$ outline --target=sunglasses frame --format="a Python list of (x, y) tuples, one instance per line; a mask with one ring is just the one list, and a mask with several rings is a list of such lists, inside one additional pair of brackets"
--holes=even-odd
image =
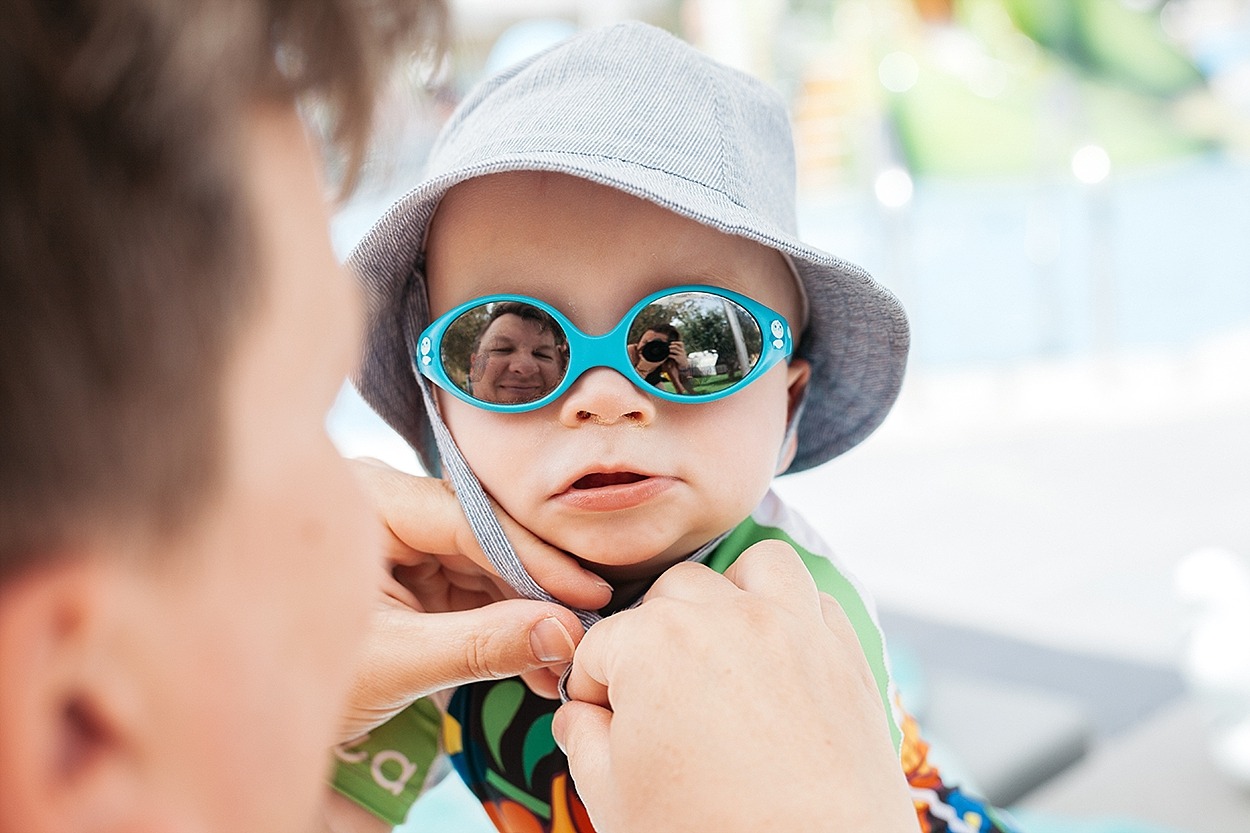
[[(558, 399), (586, 372), (597, 367), (607, 367), (615, 370), (647, 393), (668, 401), (693, 404), (715, 401), (742, 390), (778, 363), (789, 359), (794, 349), (790, 327), (783, 316), (754, 299), (723, 288), (703, 285), (683, 285), (655, 292), (638, 301), (609, 332), (598, 336), (588, 335), (578, 328), (558, 309), (538, 299), (516, 294), (499, 294), (480, 297), (462, 304), (440, 316), (422, 331), (413, 361), (421, 373), (443, 389), (471, 405), (495, 412), (512, 413), (536, 410)], [(734, 384), (715, 393), (695, 395), (671, 393), (646, 382), (628, 359), (628, 332), (635, 319), (649, 305), (669, 296), (693, 292), (709, 294), (729, 300), (747, 311), (759, 328), (761, 339), (761, 355), (749, 372)], [(488, 304), (508, 301), (526, 303), (547, 313), (564, 329), (569, 351), (568, 365), (561, 381), (548, 393), (532, 402), (505, 404), (478, 399), (463, 390), (447, 376), (441, 357), (442, 339), (449, 327), (468, 311)]]

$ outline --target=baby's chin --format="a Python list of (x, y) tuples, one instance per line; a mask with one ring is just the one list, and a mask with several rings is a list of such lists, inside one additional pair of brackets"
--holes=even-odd
[(654, 578), (670, 567), (685, 560), (698, 549), (735, 525), (732, 518), (702, 523), (695, 527), (688, 523), (675, 524), (672, 519), (657, 517), (654, 523), (639, 523), (635, 518), (626, 523), (570, 523), (565, 519), (529, 526), (530, 531), (554, 547), (570, 554), (584, 567), (615, 585)]
[(684, 560), (685, 555), (671, 558), (652, 558), (643, 562), (622, 564), (607, 563), (581, 558), (577, 559), (582, 566), (616, 586), (630, 582), (655, 578), (671, 566)]
[(654, 578), (675, 564), (682, 562), (705, 541), (691, 544), (674, 545), (659, 551), (639, 552), (639, 547), (632, 546), (609, 550), (601, 546), (581, 551), (565, 547), (561, 548), (572, 553), (582, 566), (614, 584)]

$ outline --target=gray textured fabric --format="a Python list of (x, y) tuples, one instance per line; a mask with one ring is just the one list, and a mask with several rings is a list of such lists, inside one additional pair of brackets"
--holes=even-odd
[(793, 146), (785, 104), (779, 95), (759, 80), (720, 65), (664, 31), (639, 23), (626, 23), (578, 35), (483, 82), (463, 100), (432, 149), (423, 182), (393, 205), (355, 249), (349, 261), (365, 286), (368, 307), (367, 340), (363, 361), (354, 381), (365, 399), (416, 449), (429, 472), (440, 472), (437, 447), (410, 361), (417, 335), (427, 321), (422, 248), (427, 227), (445, 191), (461, 181), (495, 172), (529, 170), (564, 172), (623, 190), (729, 234), (740, 235), (772, 247), (792, 258), (809, 300), (810, 320), (797, 350), (813, 367), (798, 436), (798, 451), (789, 473), (816, 466), (856, 445), (881, 423), (899, 392), (909, 343), (907, 319), (896, 299), (862, 269), (802, 243), (797, 237)]
[[(431, 422), (433, 434), (441, 460), (478, 543), (498, 574), (524, 598), (562, 604), (531, 577), (506, 536), (478, 479), (464, 459), (441, 418), (436, 416)], [(684, 560), (703, 564), (728, 533), (723, 533), (703, 545)], [(428, 412), (437, 414), (437, 406), (432, 397), (429, 382), (418, 375), (419, 389)], [(604, 617), (598, 611), (570, 608), (587, 629)], [(567, 701), (563, 686), (568, 673), (560, 679), (560, 694)], [(641, 602), (640, 597), (630, 604), (631, 609)]]
[[(452, 482), (458, 501), (462, 507), (479, 544), (498, 574), (524, 598), (562, 604), (532, 578), (506, 536), (479, 481), (464, 459), (441, 418), (431, 420), (433, 433), (443, 466)], [(699, 548), (684, 560), (703, 564), (728, 533), (723, 533)], [(576, 614), (583, 625), (588, 628), (604, 617), (597, 611), (569, 608)], [(428, 381), (419, 376), (419, 385), (423, 401), (429, 412), (437, 413), (437, 406), (432, 397)], [(563, 700), (568, 700), (564, 687), (568, 671), (560, 679), (560, 693)], [(642, 601), (640, 597), (629, 604), (630, 609)]]
[[(531, 577), (506, 536), (480, 483), (464, 459), (441, 418), (432, 419), (432, 427), (442, 463), (453, 485), (458, 501), (463, 509), (480, 547), (498, 574), (523, 597), (557, 604), (561, 604)], [(418, 374), (420, 389), (427, 412), (436, 412), (437, 407), (431, 395), (429, 383)], [(597, 612), (571, 608), (587, 629), (602, 617)]]

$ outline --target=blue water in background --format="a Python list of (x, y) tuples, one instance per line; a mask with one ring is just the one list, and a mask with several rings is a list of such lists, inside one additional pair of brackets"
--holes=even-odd
[(1208, 336), (1250, 325), (1250, 164), (1219, 156), (1183, 160), (1158, 169), (1122, 175), (1093, 187), (1074, 182), (994, 182), (919, 180), (911, 204), (892, 212), (865, 194), (800, 204), (800, 226), (807, 242), (862, 265), (900, 296), (913, 324), (913, 366), (944, 368), (1041, 358), (1085, 356), (1098, 351), (1130, 352), (1143, 348), (1182, 348)]
[[(1160, 348), (1182, 349), (1208, 336), (1250, 326), (1250, 162), (1215, 155), (1178, 161), (1152, 170), (1118, 174), (1094, 187), (1074, 181), (917, 181), (912, 202), (900, 209), (885, 209), (866, 188), (800, 200), (799, 231), (806, 242), (863, 266), (900, 296), (913, 324), (912, 368), (946, 368)], [(333, 230), (336, 249), (344, 256), (384, 209), (414, 183), (408, 182), (357, 199), (336, 216)]]

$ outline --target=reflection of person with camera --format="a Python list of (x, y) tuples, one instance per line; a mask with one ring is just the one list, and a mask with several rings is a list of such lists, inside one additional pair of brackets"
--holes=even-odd
[(630, 344), (628, 348), (631, 363), (648, 384), (659, 387), (666, 378), (672, 385), (676, 394), (690, 393), (689, 384), (692, 373), (679, 330), (670, 324), (660, 322), (644, 332), (636, 345)]

